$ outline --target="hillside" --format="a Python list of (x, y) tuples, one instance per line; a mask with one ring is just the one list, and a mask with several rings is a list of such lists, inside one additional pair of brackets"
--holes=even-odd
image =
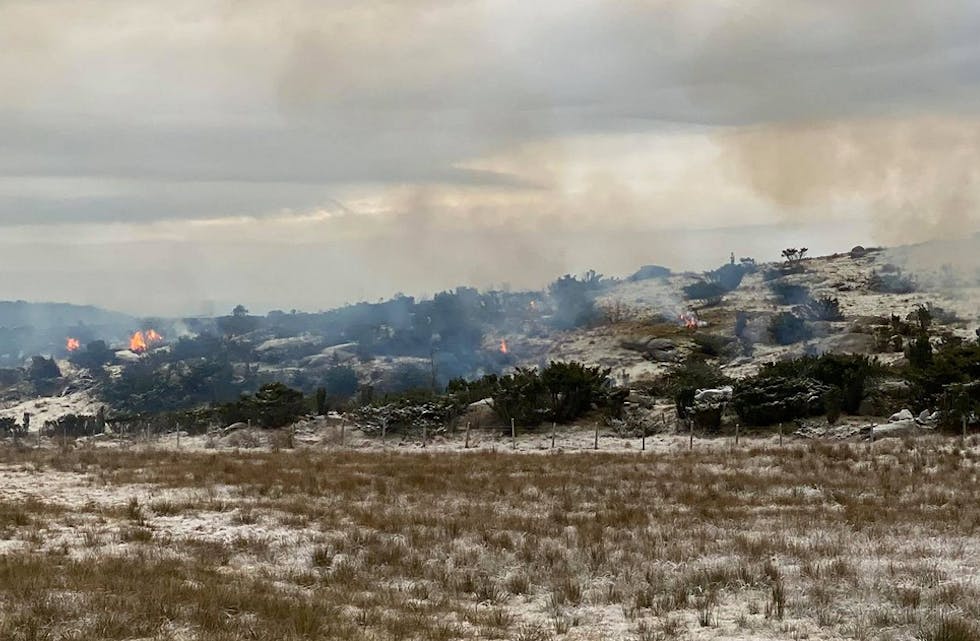
[[(544, 292), (502, 292), (460, 288), (425, 300), (402, 296), (377, 303), (362, 303), (317, 314), (273, 312), (261, 318), (240, 307), (230, 316), (208, 319), (157, 319), (151, 344), (134, 349), (128, 335), (148, 322), (94, 309), (69, 306), (6, 306), (10, 319), (51, 312), (33, 331), (46, 339), (44, 351), (11, 332), (8, 358), (21, 366), (4, 370), (3, 415), (17, 420), (28, 411), (42, 424), (75, 414), (91, 415), (104, 404), (111, 420), (124, 422), (155, 415), (163, 426), (177, 414), (212, 407), (206, 417), (178, 419), (221, 423), (237, 415), (223, 407), (270, 384), (281, 383), (312, 397), (318, 387), (326, 390), (325, 406), (341, 409), (399, 398), (405, 393), (441, 391), (454, 380), (506, 375), (518, 367), (543, 369), (551, 361), (573, 362), (608, 369), (612, 383), (631, 392), (632, 406), (674, 417), (671, 393), (664, 387), (681, 365), (702, 362), (719, 373), (713, 379), (749, 380), (772, 363), (823, 354), (873, 355), (875, 367), (888, 367), (887, 386), (905, 391), (851, 408), (851, 414), (884, 418), (908, 405), (918, 410), (935, 408), (940, 388), (914, 392), (905, 372), (908, 351), (923, 332), (916, 329), (918, 310), (928, 310), (927, 340), (939, 351), (952, 340), (975, 341), (980, 307), (980, 280), (946, 265), (924, 270), (922, 255), (938, 255), (921, 246), (894, 250), (863, 250), (813, 258), (800, 255), (770, 264), (735, 258), (712, 272), (674, 274), (664, 268), (646, 267), (627, 279), (608, 279), (594, 273), (559, 278)], [(70, 331), (84, 332), (82, 346), (70, 354), (63, 345), (66, 319), (79, 324)], [(45, 361), (24, 362), (36, 352), (54, 355), (59, 372), (39, 375)], [(804, 376), (807, 395), (822, 395), (841, 381), (814, 383)], [(788, 324), (774, 333), (773, 322)], [(482, 393), (492, 396), (493, 382)], [(942, 255), (955, 255), (947, 245)]]

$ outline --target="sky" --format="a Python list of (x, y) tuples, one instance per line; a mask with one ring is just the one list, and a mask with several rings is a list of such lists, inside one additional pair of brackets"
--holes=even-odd
[(239, 301), (257, 312), (274, 308), (314, 310), (401, 293), (422, 295), (457, 286), (539, 287), (562, 273), (628, 274), (644, 263), (699, 270), (723, 263), (731, 253), (773, 261), (784, 246), (806, 245), (814, 252), (844, 251), (857, 244), (904, 244), (962, 236), (980, 227), (980, 40), (980, 5), (970, 0), (536, 0), (359, 0), (168, 0), (0, 0), (0, 298), (96, 304), (140, 315), (224, 314)]

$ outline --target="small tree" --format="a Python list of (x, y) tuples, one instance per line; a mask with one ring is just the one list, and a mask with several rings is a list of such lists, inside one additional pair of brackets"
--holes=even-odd
[(795, 248), (790, 248), (784, 249), (781, 253), (782, 257), (786, 260), (789, 265), (795, 266), (803, 261), (808, 250), (808, 248), (804, 247), (799, 249)]

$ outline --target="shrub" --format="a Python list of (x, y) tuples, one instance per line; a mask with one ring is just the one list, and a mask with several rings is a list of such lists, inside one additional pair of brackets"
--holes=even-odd
[(783, 305), (803, 305), (810, 301), (810, 290), (805, 286), (778, 281), (770, 284), (770, 289), (778, 302)]
[(812, 336), (812, 330), (804, 320), (789, 312), (783, 312), (776, 315), (770, 320), (769, 328), (769, 333), (774, 342), (780, 345), (787, 345), (810, 339)]
[(223, 418), (229, 423), (250, 421), (262, 427), (273, 428), (286, 426), (296, 421), (304, 412), (304, 398), (302, 393), (277, 382), (264, 385), (253, 395), (244, 395), (236, 402), (225, 405), (223, 409)]
[(821, 414), (824, 410), (824, 397), (831, 388), (813, 379), (758, 376), (735, 382), (732, 406), (742, 421), (747, 425), (763, 426)]
[(644, 265), (636, 272), (627, 278), (627, 280), (632, 282), (650, 279), (661, 279), (669, 277), (672, 274), (671, 269), (657, 265)]
[(747, 271), (746, 267), (740, 264), (730, 263), (708, 273), (707, 276), (709, 282), (719, 285), (725, 292), (729, 292), (733, 291), (739, 287)]
[(549, 293), (555, 302), (556, 309), (552, 319), (553, 325), (560, 329), (570, 329), (591, 324), (597, 319), (598, 315), (595, 306), (595, 295), (601, 287), (601, 275), (593, 271), (588, 271), (581, 280), (571, 275), (565, 275), (553, 282), (549, 287)]
[(724, 287), (717, 283), (704, 281), (702, 280), (688, 285), (683, 288), (684, 295), (689, 300), (715, 301), (720, 300), (722, 296), (727, 292)]
[(721, 336), (716, 334), (696, 333), (692, 338), (700, 353), (709, 357), (718, 357), (729, 354), (733, 341), (730, 337)]
[(90, 416), (71, 414), (60, 416), (58, 419), (46, 421), (44, 425), (43, 431), (47, 436), (56, 437), (60, 436), (75, 437), (86, 436), (95, 432), (97, 424), (97, 420), (94, 416)]
[(810, 320), (817, 321), (840, 321), (844, 320), (844, 316), (840, 309), (840, 305), (839, 300), (835, 297), (823, 296), (817, 299), (811, 299), (804, 304), (803, 311), (805, 317)]
[(11, 436), (18, 436), (26, 434), (26, 430), (17, 424), (15, 419), (11, 417), (0, 417), (0, 436), (8, 437)]
[(916, 291), (916, 283), (913, 277), (903, 274), (901, 270), (896, 268), (894, 272), (873, 272), (869, 280), (869, 288), (873, 291), (878, 293), (901, 294), (907, 294)]
[(610, 370), (586, 366), (576, 362), (552, 362), (540, 372), (533, 369), (517, 368), (513, 374), (496, 379), (496, 390), (493, 396), (495, 412), (506, 421), (513, 419), (523, 425), (534, 426), (546, 420), (563, 423), (575, 420), (594, 408), (615, 416), (619, 416), (628, 391), (615, 389), (609, 377)]
[(731, 382), (723, 373), (719, 367), (698, 359), (688, 359), (686, 362), (669, 372), (665, 378), (665, 391), (674, 401), (676, 411), (680, 418), (689, 418), (689, 408), (693, 407), (695, 395), (698, 389), (718, 388)]
[(885, 368), (876, 360), (865, 355), (851, 355), (826, 354), (819, 356), (806, 356), (796, 359), (763, 365), (759, 373), (760, 378), (812, 379), (837, 390), (840, 395), (840, 407), (848, 413), (856, 413), (867, 394), (869, 386), (875, 378), (884, 374)]
[(340, 398), (348, 398), (354, 395), (357, 391), (359, 384), (358, 378), (354, 369), (348, 366), (334, 366), (325, 372), (323, 380), (323, 387), (326, 393), (329, 397)]

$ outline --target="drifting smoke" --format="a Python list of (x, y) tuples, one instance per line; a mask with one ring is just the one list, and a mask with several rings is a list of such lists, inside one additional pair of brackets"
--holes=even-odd
[(980, 120), (963, 118), (918, 117), (907, 119), (776, 125), (729, 132), (719, 137), (725, 156), (737, 174), (758, 193), (773, 201), (788, 218), (817, 215), (870, 213), (876, 239), (890, 245), (959, 237), (977, 228), (980, 193)]

